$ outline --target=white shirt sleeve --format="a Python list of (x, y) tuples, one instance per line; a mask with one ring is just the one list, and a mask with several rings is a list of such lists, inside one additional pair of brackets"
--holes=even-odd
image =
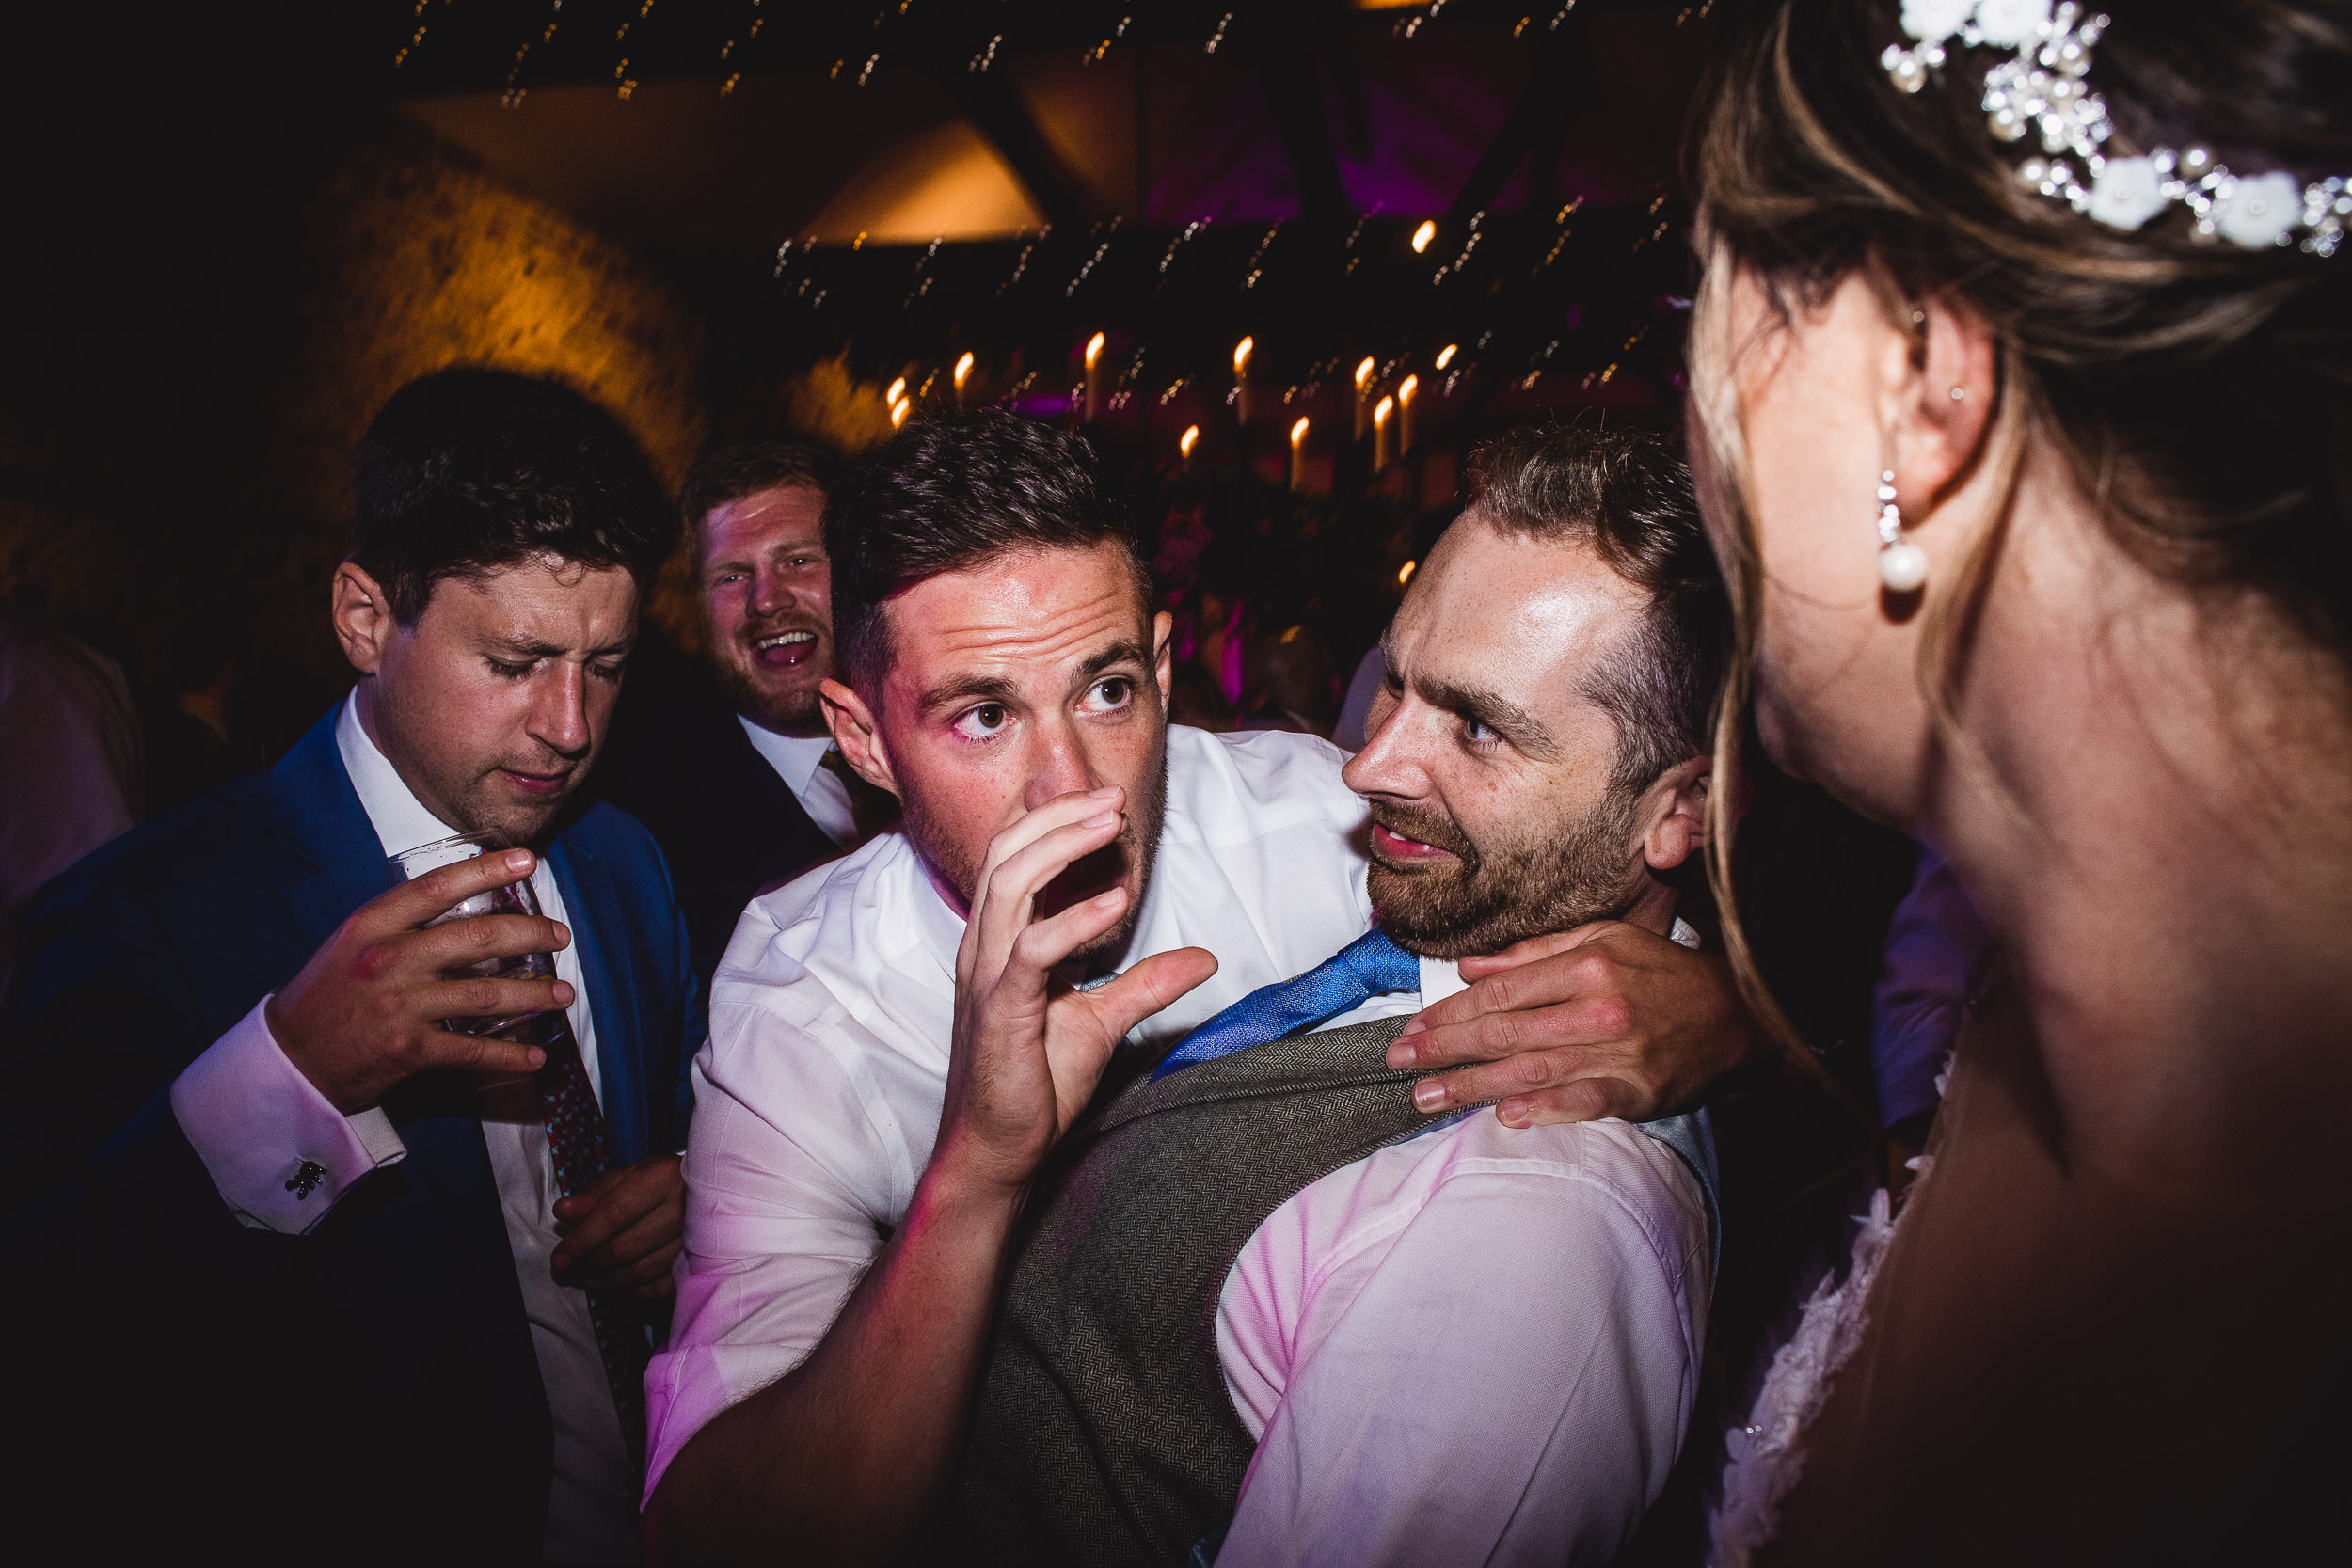
[(1669, 1151), (1621, 1122), (1514, 1132), (1482, 1114), (1333, 1173), (1274, 1213), (1238, 1259), (1219, 1304), (1218, 1347), (1239, 1414), (1261, 1435), (1218, 1567), (1607, 1563), (1631, 1536), (1675, 1461), (1694, 1398), (1708, 1283), (1707, 1220), (1696, 1186)]
[(647, 1374), (648, 1457), (645, 1497), (694, 1433), (723, 1410), (798, 1367), (828, 1332), (851, 1290), (884, 1244), (875, 1193), (861, 1190), (848, 1173), (882, 1171), (895, 1166), (849, 1073), (827, 1053), (786, 1022), (751, 1008), (721, 1007), (713, 1016), (713, 1043), (694, 1064), (695, 1106), (684, 1167), (687, 1188), (684, 1251), (674, 1272), (677, 1287), (670, 1345), (654, 1358)]
[(405, 1146), (380, 1106), (345, 1117), (284, 1053), (266, 1024), (266, 997), (174, 1079), (169, 1099), (176, 1118), (226, 1204), (246, 1227), (300, 1235), (314, 1227), (361, 1177), (405, 1157)]

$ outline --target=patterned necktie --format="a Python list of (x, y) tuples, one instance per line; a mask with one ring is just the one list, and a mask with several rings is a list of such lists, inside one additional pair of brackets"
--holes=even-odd
[[(553, 1022), (539, 1040), (548, 1056), (540, 1075), (548, 1132), (559, 1194), (567, 1197), (576, 1195), (607, 1169), (610, 1162), (603, 1117), (565, 1014), (558, 1010), (538, 1016)], [(591, 1319), (630, 1458), (633, 1477), (642, 1482), (644, 1463), (645, 1419), (643, 1379), (651, 1354), (642, 1320), (626, 1295), (591, 1292), (588, 1299)]]
[(1271, 984), (1253, 991), (1200, 1025), (1175, 1047), (1151, 1073), (1154, 1081), (1183, 1068), (1287, 1036), (1345, 1012), (1376, 995), (1419, 989), (1419, 961), (1375, 928), (1317, 967), (1291, 980)]

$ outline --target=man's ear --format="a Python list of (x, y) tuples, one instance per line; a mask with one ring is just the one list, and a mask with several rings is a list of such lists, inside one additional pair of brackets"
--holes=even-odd
[(1648, 815), (1642, 844), (1645, 863), (1652, 871), (1661, 873), (1675, 869), (1705, 847), (1711, 785), (1712, 758), (1705, 754), (1689, 757), (1661, 775), (1645, 795)]
[(338, 567), (330, 587), (330, 620), (349, 664), (363, 673), (372, 675), (380, 668), (398, 626), (386, 593), (371, 574), (348, 560)]
[(1993, 336), (1981, 318), (1959, 300), (1928, 299), (1901, 307), (1910, 319), (1899, 324), (1899, 350), (1889, 355), (1882, 417), (1892, 436), (1892, 463), (1906, 526), (1919, 526), (1970, 477), (1983, 451), (1999, 388), (1997, 356)]
[(819, 695), (827, 725), (845, 760), (862, 779), (897, 796), (900, 793), (881, 738), (875, 715), (856, 691), (837, 680), (829, 677), (820, 683)]
[(1164, 713), (1171, 698), (1172, 687), (1172, 614), (1162, 610), (1154, 615), (1152, 623), (1154, 671)]

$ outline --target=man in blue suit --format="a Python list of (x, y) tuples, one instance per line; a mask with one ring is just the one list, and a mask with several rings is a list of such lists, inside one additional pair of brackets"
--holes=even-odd
[[(358, 683), (273, 770), (226, 786), (120, 839), (54, 882), (30, 913), (0, 1041), (0, 1240), (10, 1261), (15, 1433), (20, 1529), (53, 1528), (86, 1559), (218, 1544), (256, 1559), (634, 1562), (643, 1445), (642, 1370), (678, 1244), (690, 1065), (705, 1029), (686, 937), (660, 853), (636, 820), (608, 806), (565, 809), (601, 745), (645, 589), (674, 542), (672, 515), (635, 446), (611, 419), (560, 387), (493, 372), (457, 370), (409, 385), (381, 411), (359, 452), (354, 552), (335, 574), (331, 620)], [(388, 855), (485, 829), (509, 845), (385, 892)], [(470, 896), (528, 880), (542, 911), (424, 924)], [(554, 978), (445, 978), (469, 964), (551, 951)], [(537, 1012), (519, 1040), (444, 1031), (440, 1021)]]

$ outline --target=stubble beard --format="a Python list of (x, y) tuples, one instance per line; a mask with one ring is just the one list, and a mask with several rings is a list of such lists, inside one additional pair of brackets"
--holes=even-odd
[(1379, 926), (1397, 944), (1418, 955), (1448, 959), (1498, 952), (1518, 942), (1620, 914), (1632, 901), (1626, 861), (1632, 845), (1638, 794), (1612, 786), (1600, 801), (1565, 828), (1544, 828), (1483, 850), (1443, 813), (1375, 800), (1370, 809), (1375, 820), (1396, 833), (1452, 852), (1454, 862), (1406, 867), (1390, 864), (1374, 852), (1367, 883)]

